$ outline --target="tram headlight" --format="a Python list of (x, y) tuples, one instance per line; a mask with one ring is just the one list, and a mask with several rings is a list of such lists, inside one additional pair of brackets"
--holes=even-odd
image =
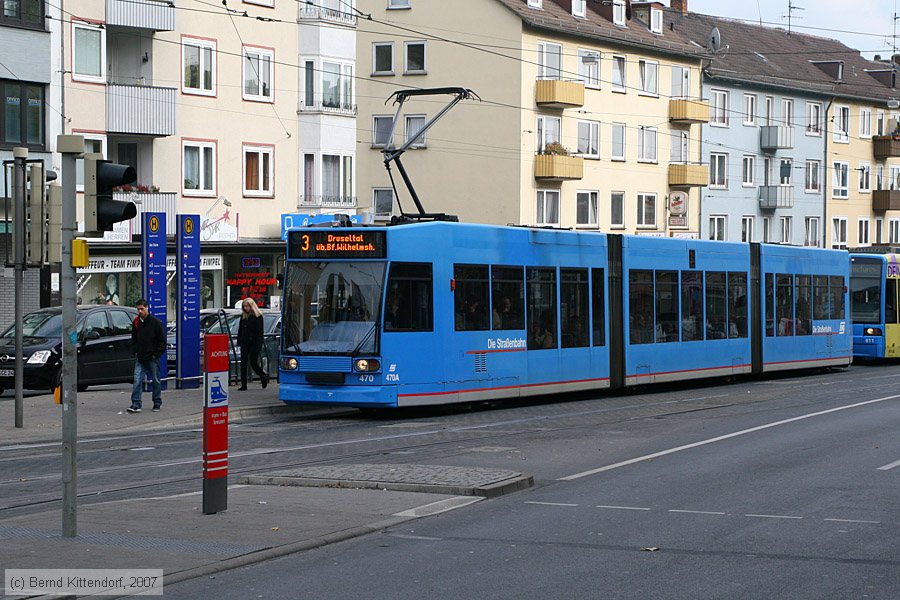
[(380, 361), (376, 359), (368, 358), (370, 359), (359, 359), (355, 360), (354, 365), (354, 370), (358, 372), (372, 372), (380, 370)]
[(285, 370), (296, 370), (298, 365), (297, 359), (292, 357), (285, 357), (281, 359), (281, 368)]
[(865, 335), (872, 336), (880, 336), (883, 334), (882, 333), (881, 329), (869, 327), (865, 329)]

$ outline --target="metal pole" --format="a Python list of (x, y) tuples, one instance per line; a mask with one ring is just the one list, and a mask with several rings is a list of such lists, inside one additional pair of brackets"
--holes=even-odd
[(14, 183), (14, 243), (14, 283), (15, 287), (14, 300), (15, 341), (14, 380), (15, 396), (15, 428), (23, 428), (23, 328), (22, 324), (23, 316), (24, 294), (25, 249), (26, 175), (26, 162), (28, 155), (27, 148), (17, 147), (13, 149), (14, 159), (13, 179)]
[(62, 196), (61, 219), (62, 223), (61, 244), (60, 286), (62, 310), (62, 346), (63, 350), (61, 403), (62, 407), (62, 453), (63, 457), (62, 474), (63, 485), (62, 528), (64, 537), (77, 537), (76, 502), (77, 498), (76, 483), (77, 425), (76, 411), (77, 403), (76, 306), (75, 273), (72, 264), (72, 247), (76, 225), (75, 166), (77, 156), (84, 153), (84, 136), (59, 135), (56, 147), (61, 154), (61, 172)]

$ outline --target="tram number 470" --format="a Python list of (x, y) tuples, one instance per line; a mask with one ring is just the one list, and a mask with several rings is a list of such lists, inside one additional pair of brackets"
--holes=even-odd
[(359, 381), (362, 383), (374, 383), (375, 379), (374, 375), (359, 375)]

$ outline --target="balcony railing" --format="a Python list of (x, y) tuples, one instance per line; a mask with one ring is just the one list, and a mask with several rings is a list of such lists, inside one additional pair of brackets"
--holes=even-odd
[(107, 88), (107, 132), (114, 133), (159, 136), (174, 135), (176, 124), (175, 109), (176, 89), (160, 87), (110, 84)]
[(301, 103), (299, 109), (299, 113), (310, 113), (331, 114), (349, 116), (357, 116), (357, 105), (343, 102), (321, 101), (316, 101), (311, 104), (305, 103)]
[(135, 202), (137, 210), (137, 216), (130, 221), (132, 234), (141, 234), (142, 213), (149, 212), (164, 212), (166, 216), (166, 235), (175, 235), (177, 227), (176, 219), (177, 209), (177, 194), (173, 192), (113, 192), (113, 200)]
[(671, 163), (668, 167), (668, 185), (674, 187), (694, 187), (707, 186), (709, 183), (709, 166), (699, 163)]
[(538, 105), (548, 108), (563, 108), (579, 107), (584, 105), (584, 83), (581, 81), (569, 81), (554, 79), (538, 79), (536, 83), (535, 100)]
[(106, 0), (106, 24), (110, 25), (146, 29), (157, 31), (174, 31), (176, 26), (175, 7), (174, 2), (157, 0)]
[(876, 160), (882, 160), (894, 157), (900, 157), (900, 137), (896, 138), (892, 136), (876, 136), (872, 138), (873, 140), (873, 149)]
[(298, 208), (313, 208), (317, 207), (330, 208), (353, 208), (357, 207), (357, 197), (351, 196), (316, 195), (300, 195), (298, 203)]
[(573, 156), (553, 154), (538, 154), (535, 156), (534, 173), (535, 179), (550, 180), (574, 180), (583, 178), (583, 158), (578, 156)]
[(300, 3), (299, 19), (304, 20), (317, 20), (351, 26), (357, 26), (357, 16), (353, 12), (348, 3), (342, 5), (341, 7), (335, 8), (323, 6), (313, 6), (307, 5)]
[(872, 190), (872, 207), (873, 211), (900, 210), (900, 190)]
[(671, 99), (669, 102), (669, 118), (670, 122), (683, 124), (702, 123), (709, 123), (710, 108), (709, 101), (700, 99)]
[(765, 151), (772, 151), (780, 149), (790, 149), (794, 147), (794, 128), (791, 126), (762, 126), (760, 129), (760, 147)]
[(760, 186), (759, 191), (759, 205), (760, 209), (773, 210), (779, 208), (792, 208), (794, 203), (793, 195), (794, 189), (792, 185), (771, 185), (767, 186)]

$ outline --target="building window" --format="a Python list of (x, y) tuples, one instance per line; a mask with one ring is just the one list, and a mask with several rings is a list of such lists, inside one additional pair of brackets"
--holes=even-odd
[(816, 160), (807, 160), (805, 170), (805, 192), (818, 193), (820, 190), (820, 161)]
[(680, 163), (684, 164), (688, 162), (690, 157), (689, 150), (689, 136), (687, 131), (676, 131), (672, 130), (671, 135), (670, 162), (675, 163)]
[(807, 120), (806, 135), (821, 136), (822, 128), (821, 116), (822, 114), (822, 105), (819, 103), (807, 102)]
[(889, 221), (889, 238), (888, 242), (891, 244), (900, 244), (900, 219), (896, 218), (890, 218)]
[[(321, 68), (321, 108), (326, 111), (351, 113), (355, 110), (353, 92), (353, 63), (341, 63), (330, 61), (323, 61)], [(309, 98), (309, 92), (306, 97)]]
[(182, 58), (183, 70), (182, 93), (206, 95), (211, 96), (215, 94), (216, 80), (216, 43), (211, 41), (189, 38), (182, 38)]
[(610, 211), (610, 222), (612, 228), (624, 228), (624, 204), (625, 192), (611, 192)]
[(588, 226), (596, 227), (598, 223), (597, 219), (598, 209), (598, 191), (578, 191), (576, 194), (576, 224), (581, 227)]
[(859, 176), (859, 191), (862, 193), (867, 193), (871, 191), (871, 164), (860, 163), (858, 168)]
[(625, 160), (625, 134), (626, 128), (625, 124), (619, 123), (612, 123), (611, 148), (611, 159), (623, 161)]
[(885, 135), (885, 112), (882, 110), (878, 110), (876, 113), (876, 135), (880, 136)]
[(754, 173), (755, 174), (755, 155), (744, 155), (742, 161), (742, 185), (745, 187), (753, 187), (755, 183)]
[(274, 164), (274, 146), (244, 146), (244, 196), (273, 196)]
[(405, 117), (405, 123), (406, 141), (407, 143), (414, 139), (416, 140), (411, 146), (413, 148), (426, 148), (426, 143), (425, 132), (421, 132), (426, 123), (426, 116), (422, 115), (409, 115)]
[(538, 42), (538, 79), (551, 79), (556, 80), (561, 79), (562, 57), (562, 46), (558, 44), (547, 42)]
[(388, 0), (388, 4), (387, 9), (406, 9), (411, 8), (411, 0)]
[(847, 249), (847, 217), (833, 217), (832, 222), (832, 247), (836, 249)]
[(381, 218), (388, 218), (393, 215), (393, 189), (389, 188), (373, 188), (373, 209), (376, 217)]
[(755, 222), (755, 216), (743, 216), (741, 220), (741, 241), (747, 243), (754, 242)]
[(656, 193), (639, 193), (637, 197), (637, 223), (638, 227), (652, 228), (656, 227)]
[(782, 99), (782, 121), (784, 125), (789, 127), (793, 127), (794, 123), (794, 118), (793, 109), (794, 105), (792, 99), (788, 99), (784, 98), (786, 99)]
[(588, 158), (600, 158), (599, 147), (599, 141), (600, 123), (593, 121), (578, 121), (578, 142), (577, 153)]
[(859, 136), (862, 137), (872, 137), (872, 110), (869, 108), (861, 108), (860, 113)]
[(572, 0), (572, 12), (573, 16), (578, 17), (584, 18), (586, 15), (586, 0)]
[(384, 43), (373, 43), (373, 75), (394, 75), (393, 56), (394, 46), (392, 42)]
[(792, 185), (792, 172), (793, 168), (792, 163), (792, 159), (788, 158), (780, 159), (779, 182), (781, 186), (788, 186)]
[(726, 231), (727, 217), (724, 215), (711, 215), (709, 222), (709, 240), (725, 241), (726, 237)]
[(542, 8), (542, 0), (528, 0), (527, 5), (528, 7), (533, 8)]
[(763, 117), (764, 121), (764, 125), (769, 126), (773, 125), (773, 112), (774, 98), (770, 96), (766, 96), (764, 102), (764, 113)]
[(657, 162), (657, 129), (653, 127), (640, 126), (638, 133), (638, 158), (639, 162)]
[(744, 94), (744, 116), (743, 125), (756, 126), (756, 108), (757, 96), (752, 94)]
[(834, 161), (833, 166), (833, 188), (832, 193), (834, 198), (847, 198), (849, 190), (849, 163), (841, 161)]
[(186, 196), (214, 196), (216, 191), (216, 143), (207, 141), (190, 141), (184, 140), (182, 144), (183, 150), (183, 188), (182, 193)]
[(727, 167), (728, 155), (719, 153), (710, 153), (710, 187), (727, 188), (728, 184), (727, 175)]
[[(85, 154), (92, 153), (100, 154), (104, 159), (107, 158), (107, 139), (105, 135), (101, 135), (82, 133), (75, 131), (73, 132), (84, 137), (84, 150)], [(84, 191), (84, 160), (80, 158), (76, 160), (76, 191)]]
[(805, 246), (815, 247), (819, 246), (819, 217), (805, 217), (805, 238), (804, 242)]
[(849, 143), (849, 133), (850, 111), (849, 106), (835, 106), (833, 120), (833, 140), (836, 142)]
[(3, 95), (3, 107), (0, 113), (0, 147), (10, 148), (17, 146), (23, 146), (34, 149), (43, 149), (45, 142), (44, 124), (45, 118), (45, 94), (43, 85), (7, 80), (0, 80), (0, 91)]
[(762, 243), (769, 243), (771, 240), (771, 217), (763, 217), (762, 222)]
[(781, 233), (781, 242), (784, 244), (790, 244), (792, 240), (792, 216), (780, 217)]
[(44, 19), (45, 3), (43, 0), (4, 0), (0, 9), (0, 25), (9, 25), (19, 27), (26, 27), (36, 29), (45, 29)]
[(548, 144), (560, 142), (560, 134), (561, 120), (559, 117), (539, 116), (537, 120), (537, 151), (542, 154), (545, 148)]
[(422, 41), (416, 41), (414, 42), (405, 42), (404, 46), (405, 54), (405, 74), (424, 74), (426, 71), (426, 42)]
[(600, 54), (595, 51), (579, 49), (577, 54), (578, 62), (578, 72), (579, 78), (587, 88), (600, 89)]
[(612, 0), (613, 10), (613, 23), (616, 25), (625, 26), (625, 0)]
[(613, 91), (626, 92), (626, 61), (624, 56), (612, 56), (612, 87)]
[(858, 246), (866, 246), (870, 245), (870, 220), (867, 218), (858, 218)]
[(880, 165), (876, 165), (876, 180), (875, 185), (876, 185), (875, 189), (880, 190), (884, 189), (883, 184), (884, 186), (884, 166), (879, 164)]
[(711, 90), (710, 123), (711, 126), (728, 127), (728, 116), (729, 92), (721, 90)]
[(394, 143), (391, 137), (391, 131), (393, 124), (393, 116), (376, 116), (373, 116), (373, 131), (372, 129), (373, 138), (372, 147), (386, 147)]
[(672, 80), (672, 98), (689, 98), (691, 93), (690, 84), (690, 69), (686, 67), (676, 66), (672, 66), (671, 74)]
[(339, 205), (353, 205), (353, 160), (351, 156), (345, 156), (322, 154), (322, 199), (324, 204)]
[(639, 62), (640, 87), (641, 94), (658, 96), (658, 76), (659, 64), (656, 62), (641, 60)]
[(663, 21), (663, 15), (662, 11), (651, 7), (650, 14), (650, 31), (654, 33), (662, 33)]
[(536, 223), (539, 225), (559, 225), (559, 196), (560, 192), (555, 190), (537, 190)]
[(91, 23), (72, 21), (72, 50), (73, 54), (72, 63), (72, 80), (96, 83), (106, 83), (105, 73), (106, 57), (106, 30), (101, 25)]
[(883, 243), (883, 235), (884, 223), (883, 218), (880, 217), (875, 219), (876, 225), (876, 229), (874, 242), (877, 246)]
[(244, 47), (243, 76), (243, 96), (244, 100), (269, 102), (273, 102), (274, 56), (273, 51), (252, 47)]

